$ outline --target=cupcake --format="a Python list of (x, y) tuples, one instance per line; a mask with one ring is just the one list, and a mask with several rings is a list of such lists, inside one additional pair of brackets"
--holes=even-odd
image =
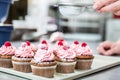
[(15, 53), (16, 48), (8, 41), (7, 41), (3, 44), (5, 45), (2, 45), (1, 49), (0, 47), (0, 67), (9, 68), (13, 67), (12, 66), (12, 62), (11, 59), (12, 57)]
[[(87, 47), (87, 43), (83, 42), (81, 45), (82, 46), (77, 48), (77, 47), (76, 48), (75, 50), (77, 61), (75, 68), (79, 70), (82, 70), (91, 69), (91, 67), (94, 57), (92, 53), (92, 51), (88, 45)], [(76, 44), (76, 45), (77, 46), (80, 44)]]
[[(47, 46), (45, 46), (43, 47), (38, 48), (38, 49), (34, 57), (34, 59), (32, 59), (31, 64), (32, 72), (35, 76), (36, 75), (49, 78), (54, 77), (54, 75), (57, 63), (56, 62), (54, 59), (54, 57), (53, 50)], [(47, 43), (44, 39), (44, 41), (42, 41), (41, 45), (45, 45), (46, 44), (47, 45)]]
[(56, 58), (57, 64), (56, 72), (61, 73), (73, 73), (75, 68), (76, 60), (76, 55), (74, 51), (67, 45), (66, 44), (65, 46), (63, 41), (59, 41), (58, 44), (59, 45), (55, 48), (54, 55), (56, 56), (55, 60)]
[(31, 72), (31, 69), (30, 62), (34, 56), (34, 54), (33, 49), (32, 51), (30, 44), (31, 46), (31, 43), (23, 42), (19, 48), (17, 49), (19, 50), (16, 50), (15, 54), (12, 58), (13, 68), (14, 70), (22, 72), (27, 72), (25, 73)]

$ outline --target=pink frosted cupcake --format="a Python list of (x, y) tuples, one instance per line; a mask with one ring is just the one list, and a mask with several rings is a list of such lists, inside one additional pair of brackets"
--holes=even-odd
[[(86, 46), (88, 45), (84, 42), (80, 45), (82, 46), (77, 48), (76, 46), (76, 49), (75, 49), (77, 61), (76, 66), (75, 68), (81, 70), (83, 70), (90, 69), (93, 61), (94, 57), (92, 53), (92, 51), (89, 46)], [(78, 44), (77, 43), (77, 45), (78, 45)]]
[[(53, 50), (49, 48), (48, 47), (48, 46), (40, 48), (39, 48), (36, 53), (34, 57), (34, 59), (32, 59), (31, 64), (32, 69), (32, 73), (35, 75), (46, 77), (51, 78), (49, 77), (54, 77), (54, 74), (57, 62), (56, 64), (56, 60), (55, 62), (54, 57)], [(45, 44), (43, 42), (45, 42), (46, 45), (48, 43), (45, 41), (42, 41), (42, 45), (43, 44)]]
[(12, 63), (11, 59), (12, 57), (15, 53), (16, 48), (8, 41), (6, 41), (2, 47), (0, 49), (0, 67), (11, 68), (12, 67)]
[(74, 51), (67, 45), (64, 45), (63, 41), (59, 41), (58, 44), (58, 45), (55, 49), (54, 54), (56, 57), (57, 65), (56, 72), (61, 73), (73, 73), (74, 71), (75, 66), (76, 62), (76, 55)]
[(30, 45), (31, 45), (31, 43), (25, 42), (24, 41), (18, 49), (17, 51), (16, 49), (15, 55), (12, 57), (13, 69), (19, 71), (24, 72), (28, 73), (26, 72), (31, 72), (31, 69), (30, 62), (34, 56), (34, 53)]

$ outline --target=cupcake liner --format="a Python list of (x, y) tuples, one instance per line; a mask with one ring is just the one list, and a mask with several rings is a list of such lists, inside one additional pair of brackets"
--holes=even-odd
[(12, 64), (11, 59), (8, 59), (0, 58), (0, 67), (8, 68), (12, 68), (13, 67)]
[(12, 60), (13, 68), (14, 70), (27, 73), (32, 72), (30, 64), (30, 62), (32, 58), (18, 58), (14, 56), (13, 55)]
[(57, 65), (56, 72), (61, 73), (73, 73), (74, 71), (76, 62), (57, 62)]
[(17, 71), (29, 73), (27, 72), (31, 72), (31, 69), (30, 62), (20, 62), (12, 61), (13, 65), (13, 69)]
[(81, 59), (83, 60), (77, 59), (77, 62), (75, 68), (76, 69), (80, 70), (84, 70), (91, 69), (91, 64), (92, 66), (93, 59), (88, 59), (90, 60), (86, 59), (88, 60), (84, 59), (86, 60)]
[(56, 69), (56, 65), (52, 66), (41, 66), (43, 67), (31, 65), (32, 71), (33, 74), (36, 75), (50, 78), (54, 77), (55, 69)]

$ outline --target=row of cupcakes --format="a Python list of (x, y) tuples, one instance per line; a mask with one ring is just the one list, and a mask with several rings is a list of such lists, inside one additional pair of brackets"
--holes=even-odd
[(33, 45), (33, 44), (28, 41), (22, 43), (20, 47), (17, 49), (8, 41), (4, 43), (4, 44), (0, 49), (0, 67), (4, 67), (8, 68), (13, 66), (13, 69), (18, 71), (25, 72), (31, 72), (31, 70), (33, 74), (46, 77), (53, 77), (55, 71), (59, 73), (70, 73), (74, 72), (75, 69), (79, 70), (83, 70), (90, 69), (92, 64), (92, 61), (94, 57), (92, 53), (92, 51), (89, 47), (85, 42), (80, 44), (78, 41), (73, 41), (75, 42), (71, 45), (68, 45), (67, 41), (63, 40), (61, 40), (57, 41), (55, 46), (50, 46), (46, 40), (42, 40), (40, 44), (37, 47)]

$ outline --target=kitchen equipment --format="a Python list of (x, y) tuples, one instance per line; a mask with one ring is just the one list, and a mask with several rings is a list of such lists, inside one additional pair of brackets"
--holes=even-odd
[(87, 11), (88, 12), (95, 11), (92, 9), (93, 1), (94, 0), (59, 0), (58, 5), (60, 13), (64, 16), (71, 17), (75, 17), (80, 15), (80, 13)]
[(13, 0), (0, 0), (0, 23), (4, 23), (4, 22), (7, 18), (9, 10), (10, 5), (12, 1)]

